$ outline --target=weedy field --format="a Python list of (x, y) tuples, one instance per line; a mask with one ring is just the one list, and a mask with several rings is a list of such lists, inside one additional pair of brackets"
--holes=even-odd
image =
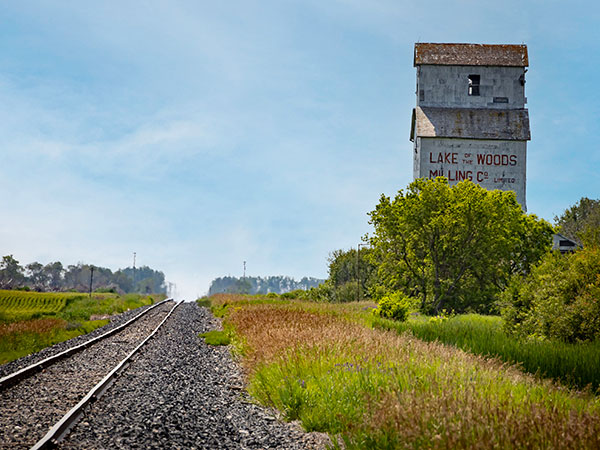
[(116, 314), (145, 305), (151, 304), (163, 296), (143, 296), (136, 294), (129, 294), (122, 296), (115, 294), (92, 294), (91, 298), (87, 294), (77, 293), (46, 293), (0, 290), (0, 365), (7, 362), (37, 351), (49, 346), (89, 332), (108, 323), (108, 319), (90, 320), (94, 315), (109, 315)]
[(600, 448), (600, 400), (589, 391), (576, 392), (550, 380), (529, 374), (496, 358), (488, 358), (439, 342), (427, 342), (404, 330), (385, 330), (380, 322), (375, 329), (367, 303), (335, 305), (259, 298), (253, 301), (246, 297), (221, 295), (212, 298), (212, 307), (216, 314), (224, 316), (224, 324), (247, 372), (250, 392), (262, 403), (276, 407), (290, 420), (299, 419), (306, 429), (328, 432), (348, 449), (429, 448)]
[(596, 392), (600, 386), (600, 342), (572, 344), (535, 338), (520, 340), (507, 335), (502, 328), (502, 319), (497, 316), (483, 316), (475, 314), (469, 314), (450, 317), (439, 316), (435, 318), (417, 317), (405, 322), (400, 322), (374, 317), (370, 321), (375, 328), (394, 330), (400, 333), (409, 332), (416, 337), (428, 341), (437, 341), (455, 346), (472, 353), (499, 358), (506, 362), (520, 365), (523, 370), (542, 377), (555, 379), (571, 387), (582, 389), (589, 387)]

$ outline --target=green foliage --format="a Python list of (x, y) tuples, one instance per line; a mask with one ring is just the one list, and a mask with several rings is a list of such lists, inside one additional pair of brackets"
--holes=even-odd
[(463, 181), (451, 187), (445, 178), (439, 177), (434, 180), (419, 179), (410, 184), (405, 192), (401, 190), (393, 200), (385, 196), (370, 214), (375, 231), (370, 240), (373, 250), (373, 259), (377, 262), (379, 283), (388, 291), (402, 291), (409, 296), (420, 298), (422, 311), (437, 313), (447, 307), (458, 312), (471, 310), (480, 311), (493, 311), (495, 296), (505, 287), (511, 274), (516, 272), (525, 273), (550, 247), (553, 230), (549, 224), (533, 215), (525, 215), (517, 201), (513, 191), (489, 191), (469, 181)]
[(359, 293), (358, 290), (358, 285), (357, 281), (348, 281), (348, 282), (341, 284), (337, 286), (333, 289), (333, 295), (329, 300), (338, 303), (345, 303), (355, 301), (357, 301)]
[(315, 302), (331, 302), (334, 297), (335, 299), (335, 289), (329, 281), (329, 280), (321, 284), (316, 287), (313, 287), (306, 291), (305, 290), (304, 299), (309, 300)]
[(596, 200), (582, 197), (576, 204), (564, 211), (560, 217), (555, 217), (555, 221), (561, 232), (566, 236), (585, 246), (600, 246), (600, 200)]
[(18, 261), (11, 255), (5, 255), (0, 262), (0, 289), (14, 289), (22, 286), (25, 281), (25, 278), (23, 270)]
[(575, 342), (600, 340), (600, 248), (589, 247), (570, 254), (562, 255), (557, 252), (546, 256), (538, 266), (534, 268), (527, 278), (514, 278), (502, 297), (505, 306), (503, 310), (507, 331), (525, 337), (541, 339), (556, 339), (568, 342)]
[(355, 249), (346, 250), (336, 250), (331, 253), (328, 259), (329, 263), (329, 277), (328, 281), (337, 289), (349, 283), (353, 283), (355, 287), (355, 294), (353, 300), (347, 300), (348, 296), (341, 291), (338, 296), (346, 299), (337, 301), (343, 302), (356, 300), (358, 293), (356, 286), (357, 281), (360, 280), (360, 299), (371, 298), (371, 288), (375, 284), (377, 271), (376, 265), (372, 261), (370, 248), (362, 248), (359, 252)]
[(401, 292), (396, 292), (383, 297), (379, 300), (378, 307), (372, 312), (377, 316), (399, 321), (405, 321), (408, 317), (408, 315), (415, 302), (411, 299)]
[(295, 290), (283, 293), (279, 295), (273, 292), (267, 294), (267, 297), (270, 298), (293, 299), (298, 299), (305, 298), (306, 296), (306, 291), (305, 291), (301, 289), (297, 289)]
[(208, 345), (219, 346), (224, 345), (228, 345), (231, 343), (231, 339), (229, 333), (225, 331), (212, 330), (204, 333), (199, 334), (199, 337), (202, 337)]

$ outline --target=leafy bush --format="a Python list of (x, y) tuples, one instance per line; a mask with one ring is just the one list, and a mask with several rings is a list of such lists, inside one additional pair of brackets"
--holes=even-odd
[(334, 297), (334, 288), (329, 281), (325, 282), (316, 287), (311, 288), (310, 290), (306, 291), (306, 300), (318, 302), (330, 302)]
[[(306, 296), (306, 291), (302, 289), (297, 289), (289, 292), (283, 293), (278, 296), (276, 293), (271, 293), (267, 294), (267, 297), (272, 298), (276, 298), (278, 297), (282, 299), (292, 299), (305, 298)], [(273, 294), (275, 295), (270, 295)]]
[(509, 287), (503, 294), (504, 307), (503, 314), (507, 331), (526, 337), (542, 339), (556, 339), (568, 342), (592, 341), (600, 339), (600, 248), (587, 248), (572, 254), (562, 255), (557, 252), (547, 255), (538, 266), (534, 268), (528, 277), (521, 279), (513, 279)]
[(401, 292), (395, 292), (380, 299), (377, 309), (374, 310), (374, 314), (382, 317), (399, 321), (405, 321), (408, 317), (409, 312), (415, 302), (412, 299)]

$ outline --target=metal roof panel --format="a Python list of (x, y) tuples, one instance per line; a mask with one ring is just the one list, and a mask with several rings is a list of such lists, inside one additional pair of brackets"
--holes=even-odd
[(413, 125), (411, 131), (411, 138), (418, 137), (436, 137), (478, 139), (513, 140), (530, 140), (530, 132), (528, 110), (524, 109), (513, 110), (499, 109), (440, 108), (428, 107), (417, 107), (414, 112)]

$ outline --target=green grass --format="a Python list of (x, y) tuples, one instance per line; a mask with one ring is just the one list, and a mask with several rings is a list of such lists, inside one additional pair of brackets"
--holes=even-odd
[(208, 298), (204, 297), (196, 300), (196, 302), (198, 305), (198, 306), (210, 308), (211, 304), (210, 300)]
[[(300, 303), (258, 304), (231, 302), (223, 324), (235, 332), (234, 340), (244, 346), (241, 356), (250, 381), (249, 390), (261, 403), (278, 408), (288, 420), (299, 420), (306, 430), (327, 432), (335, 439), (343, 441), (346, 449), (453, 448), (600, 448), (600, 400), (589, 393), (577, 393), (525, 373), (496, 359), (485, 358), (445, 345), (416, 338), (410, 334), (371, 328), (359, 321), (348, 321), (342, 311), (349, 305), (340, 305), (339, 314), (332, 314), (331, 306)], [(349, 317), (354, 317), (357, 308), (351, 305)]]
[(375, 317), (371, 319), (372, 327), (395, 330), (400, 333), (409, 332), (416, 337), (428, 341), (439, 341), (479, 355), (497, 357), (509, 363), (520, 365), (524, 371), (544, 377), (551, 378), (577, 388), (584, 388), (588, 386), (597, 391), (600, 386), (600, 342), (575, 344), (552, 341), (528, 340), (521, 340), (506, 334), (502, 329), (502, 318), (495, 316), (484, 316), (473, 314), (467, 314), (444, 319), (431, 319), (424, 317), (411, 318), (408, 322), (399, 322)]
[(229, 345), (231, 342), (231, 340), (228, 332), (222, 331), (212, 330), (214, 331), (210, 331), (203, 333), (199, 334), (199, 337), (202, 337), (208, 345), (218, 346), (225, 345)]
[(64, 309), (68, 302), (74, 299), (83, 298), (83, 294), (79, 293), (43, 293), (22, 291), (4, 290), (0, 290), (0, 322), (11, 322), (39, 317), (46, 315), (52, 315), (58, 313)]
[(0, 364), (16, 359), (55, 344), (89, 332), (108, 323), (108, 320), (89, 320), (93, 316), (112, 315), (153, 303), (165, 296), (143, 296), (136, 294), (119, 295), (110, 293), (93, 293), (91, 297), (81, 293), (43, 293), (19, 291), (0, 291)]
[(87, 321), (80, 323), (69, 323), (60, 319), (36, 319), (23, 322), (0, 325), (0, 365), (38, 351), (55, 344), (90, 332), (97, 328), (101, 327), (109, 323), (108, 319), (101, 320)]

